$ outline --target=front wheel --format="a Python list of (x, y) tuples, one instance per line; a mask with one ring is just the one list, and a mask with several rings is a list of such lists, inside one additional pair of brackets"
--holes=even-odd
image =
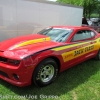
[(56, 62), (54, 62), (56, 61), (51, 58), (46, 58), (48, 59), (43, 60), (36, 68), (33, 74), (33, 82), (38, 86), (42, 86), (40, 87), (45, 86), (51, 83), (52, 83), (52, 80), (53, 82), (56, 77), (58, 73), (58, 67)]

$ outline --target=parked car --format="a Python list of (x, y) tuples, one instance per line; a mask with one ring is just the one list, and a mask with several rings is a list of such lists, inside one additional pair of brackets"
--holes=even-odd
[(14, 85), (22, 87), (23, 86), (29, 85), (33, 83), (34, 83), (38, 86), (45, 86), (51, 83), (52, 83), (59, 73), (80, 63), (94, 57), (98, 60), (100, 60), (100, 36), (96, 31), (91, 28), (87, 27), (67, 26), (52, 26), (50, 27), (45, 29), (36, 34), (29, 35), (23, 36), (18, 37), (14, 38), (4, 41), (0, 42), (0, 78)]
[(89, 18), (91, 19), (83, 17), (82, 20), (82, 26), (87, 26), (92, 28), (98, 32), (99, 34), (100, 32), (100, 19), (98, 18)]
[(91, 18), (89, 19), (93, 22), (98, 22), (99, 18)]

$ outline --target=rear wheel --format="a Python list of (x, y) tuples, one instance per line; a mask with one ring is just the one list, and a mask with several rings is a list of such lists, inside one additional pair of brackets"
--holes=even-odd
[(99, 50), (96, 56), (96, 60), (100, 60), (100, 50)]
[(54, 62), (56, 61), (50, 58), (46, 58), (48, 59), (43, 60), (36, 68), (33, 74), (33, 81), (36, 85), (41, 86), (45, 86), (51, 83), (52, 83), (52, 80), (53, 82), (56, 77), (58, 73), (58, 67), (56, 62)]

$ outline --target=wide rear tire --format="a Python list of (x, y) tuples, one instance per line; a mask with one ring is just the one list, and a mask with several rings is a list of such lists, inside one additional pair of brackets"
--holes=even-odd
[(96, 60), (100, 60), (100, 50), (99, 50), (96, 56)]

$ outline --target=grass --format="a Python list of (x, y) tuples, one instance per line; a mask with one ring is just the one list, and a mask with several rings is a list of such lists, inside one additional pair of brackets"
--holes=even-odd
[[(2, 80), (0, 80), (0, 100), (32, 100), (33, 97), (33, 100), (100, 100), (100, 62), (93, 59), (92, 59), (90, 60), (89, 60), (65, 71), (59, 74), (57, 78), (53, 83), (46, 87), (41, 88), (34, 86), (31, 85), (31, 86), (20, 88), (12, 85)], [(25, 96), (23, 98), (19, 97), (21, 96)], [(47, 95), (47, 99), (46, 97)], [(50, 97), (51, 96), (53, 97)], [(44, 97), (46, 98), (43, 98)]]

